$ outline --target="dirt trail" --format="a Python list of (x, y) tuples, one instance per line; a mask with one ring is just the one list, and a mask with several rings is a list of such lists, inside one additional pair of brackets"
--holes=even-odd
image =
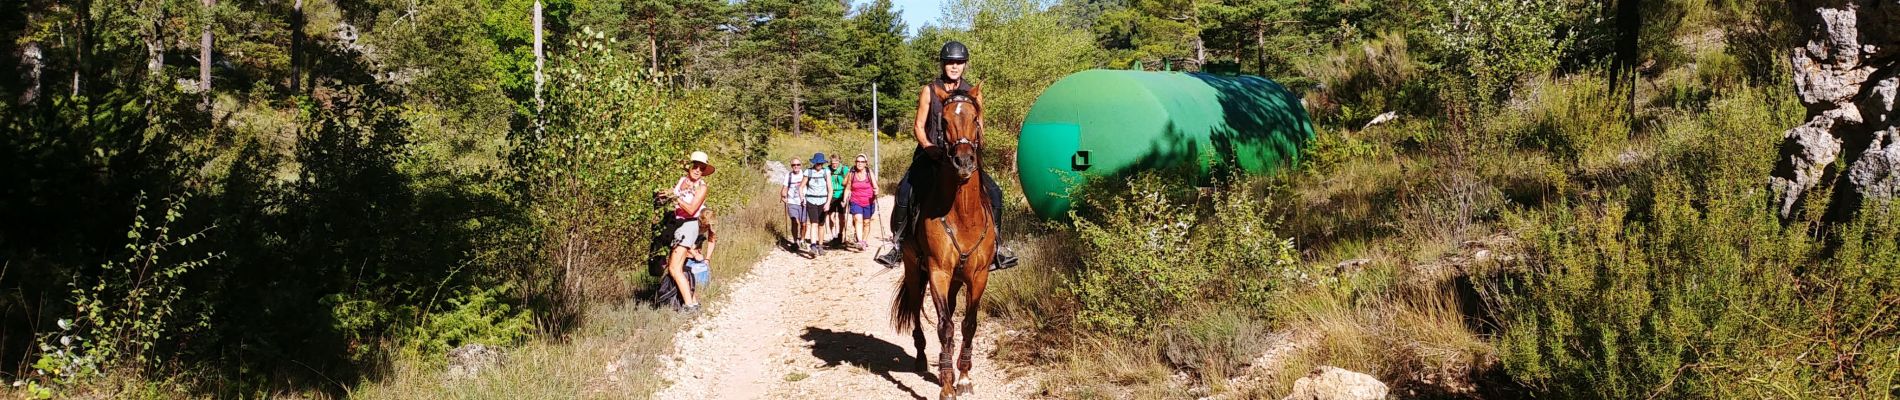
[[(934, 370), (921, 374), (911, 369), (915, 353), (909, 333), (899, 334), (890, 327), (890, 309), (900, 271), (888, 270), (871, 260), (877, 246), (860, 253), (834, 250), (812, 260), (781, 250), (773, 251), (742, 278), (715, 277), (714, 285), (728, 285), (729, 298), (688, 325), (675, 339), (674, 354), (666, 358), (662, 374), (671, 383), (654, 396), (660, 399), (752, 399), (756, 398), (833, 399), (935, 399), (938, 391)], [(986, 321), (979, 328), (973, 375), (976, 399), (1018, 399), (1030, 397), (1038, 385), (1026, 377), (1015, 377), (988, 358), (996, 347), (994, 326)], [(931, 360), (941, 349), (934, 336), (934, 323), (925, 323)], [(885, 225), (890, 197), (880, 199), (878, 225)], [(933, 322), (935, 310), (925, 310)], [(875, 237), (885, 237), (883, 227)]]

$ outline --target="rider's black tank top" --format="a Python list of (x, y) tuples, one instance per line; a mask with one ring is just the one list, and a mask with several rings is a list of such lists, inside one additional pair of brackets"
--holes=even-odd
[[(942, 145), (947, 141), (945, 134), (945, 123), (942, 116), (943, 106), (943, 101), (932, 93), (929, 102), (929, 107), (925, 123), (925, 132), (928, 138), (934, 143)], [(933, 86), (948, 91), (947, 87), (948, 81), (940, 76), (928, 83), (927, 87)]]

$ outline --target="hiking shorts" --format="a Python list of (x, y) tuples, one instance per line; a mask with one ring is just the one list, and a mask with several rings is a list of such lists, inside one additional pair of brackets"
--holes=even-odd
[(825, 217), (825, 209), (826, 205), (814, 204), (809, 204), (804, 205), (805, 216), (806, 220), (804, 222), (809, 223), (822, 222)]
[(873, 204), (861, 206), (855, 203), (849, 204), (849, 211), (852, 215), (856, 215), (865, 218), (873, 218), (875, 213), (876, 207), (874, 203)]
[(810, 222), (806, 213), (804, 210), (804, 203), (796, 203), (794, 204), (785, 204), (787, 215), (796, 223), (802, 224)]
[(696, 248), (699, 239), (700, 225), (698, 219), (683, 221), (678, 229), (674, 230), (672, 247), (684, 247), (690, 249)]

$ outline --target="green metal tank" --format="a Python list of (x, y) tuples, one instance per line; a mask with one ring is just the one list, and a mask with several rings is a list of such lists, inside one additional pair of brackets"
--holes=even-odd
[(1071, 206), (1070, 188), (1082, 182), (1084, 176), (1119, 176), (1143, 170), (1191, 165), (1205, 184), (1212, 172), (1232, 164), (1249, 173), (1264, 174), (1298, 161), (1300, 149), (1315, 135), (1300, 99), (1278, 83), (1258, 76), (1095, 69), (1068, 75), (1042, 92), (1024, 119), (1017, 156), (1019, 176), (1023, 191), (1034, 211), (1043, 218), (1064, 219)]

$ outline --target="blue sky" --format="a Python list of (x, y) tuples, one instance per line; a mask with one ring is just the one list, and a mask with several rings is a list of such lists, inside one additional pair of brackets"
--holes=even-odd
[[(892, 0), (894, 7), (900, 10), (901, 16), (907, 26), (909, 35), (914, 36), (920, 27), (926, 23), (935, 24), (941, 14), (941, 10), (946, 0)], [(863, 4), (870, 3), (870, 0), (852, 0), (853, 7)]]

